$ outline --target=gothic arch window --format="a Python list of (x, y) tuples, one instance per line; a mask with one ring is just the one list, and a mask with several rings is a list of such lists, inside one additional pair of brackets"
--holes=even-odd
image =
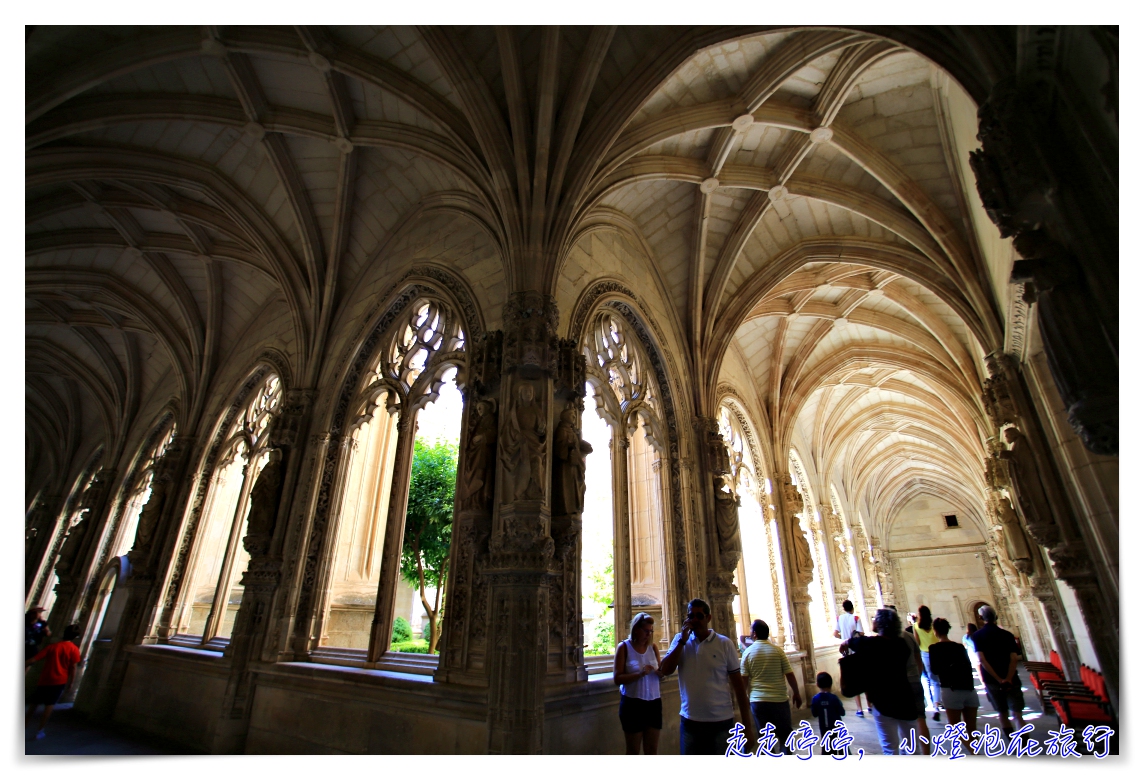
[(83, 519), (86, 508), (82, 506), (82, 497), (94, 480), (97, 470), (98, 461), (103, 457), (101, 447), (91, 459), (87, 468), (77, 476), (63, 508), (60, 519), (55, 525), (50, 546), (41, 563), (40, 572), (37, 578), (38, 587), (33, 588), (26, 607), (36, 604), (45, 608), (45, 614), (50, 615), (56, 599), (55, 587), (59, 580), (56, 570), (56, 564), (71, 531)]
[(115, 557), (124, 555), (133, 547), (140, 514), (151, 494), (151, 484), (156, 465), (166, 452), (176, 433), (176, 425), (172, 420), (154, 437), (149, 437), (150, 445), (145, 445), (137, 455), (131, 472), (133, 476), (131, 483), (123, 485), (123, 493), (125, 500), (119, 521), (111, 532), (111, 543), (108, 557)]
[[(664, 535), (665, 509), (667, 505), (665, 428), (658, 384), (642, 346), (628, 332), (622, 320), (606, 309), (594, 316), (580, 347), (586, 359), (587, 394), (586, 405), (595, 407), (596, 415), (586, 412), (582, 424), (584, 437), (594, 448), (587, 460), (582, 557), (583, 611), (587, 654), (613, 653), (617, 637), (623, 637), (633, 611), (646, 611), (656, 619), (657, 637), (662, 643), (669, 639), (664, 622), (668, 595)], [(610, 579), (611, 605), (605, 603)]]
[[(319, 618), (317, 660), (323, 660), (322, 648), (339, 648), (327, 659), (342, 662), (366, 651), (371, 661), (383, 654), (406, 629), (391, 630), (399, 618), (409, 624), (410, 640), (425, 642), (427, 649), (439, 640), (447, 568), (438, 566), (439, 579), (428, 578), (423, 603), (419, 584), (411, 587), (399, 573), (411, 473), (417, 453), (452, 451), (454, 469), (464, 404), (457, 382), (458, 371), (466, 361), (466, 335), (460, 318), (450, 305), (432, 298), (419, 298), (403, 309), (382, 340), (382, 345), (352, 398), (350, 421), (339, 445), (342, 449), (338, 489), (334, 496), (334, 529)], [(427, 572), (432, 564), (428, 551), (420, 553)], [(437, 629), (430, 627), (435, 613)]]
[(768, 512), (766, 508), (772, 505), (769, 480), (761, 476), (763, 472), (749, 443), (744, 416), (726, 400), (720, 406), (718, 416), (719, 427), (729, 455), (729, 475), (726, 481), (741, 502), (738, 510), (742, 555), (735, 577), (739, 593), (732, 604), (741, 636), (749, 633), (753, 619), (763, 619), (768, 623), (777, 641), (781, 642), (784, 635), (783, 602), (780, 585), (781, 556), (773, 510)]
[(281, 400), (282, 388), (278, 375), (270, 372), (256, 387), (227, 431), (212, 472), (187, 577), (181, 588), (176, 612), (177, 637), (194, 639), (203, 644), (230, 638), (244, 588), (239, 581), (247, 566), (250, 557), (241, 544), (246, 532), (249, 493), (269, 457), (268, 442), (271, 422)]

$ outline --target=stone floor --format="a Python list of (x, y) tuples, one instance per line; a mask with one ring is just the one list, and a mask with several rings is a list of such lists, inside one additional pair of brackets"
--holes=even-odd
[[(25, 755), (161, 755), (186, 754), (186, 749), (136, 734), (128, 734), (108, 724), (93, 722), (71, 709), (71, 705), (61, 705), (54, 712), (46, 730), (47, 737), (40, 740), (33, 739), (34, 726), (27, 728), (25, 735)], [(848, 731), (855, 738), (850, 750), (855, 754), (860, 749), (868, 756), (881, 754), (880, 745), (872, 717), (856, 717), (854, 699), (843, 699), (847, 710), (844, 720)], [(1025, 681), (1025, 721), (1034, 725), (1031, 737), (1043, 743), (1051, 730), (1059, 727), (1055, 715), (1042, 713), (1036, 692), (1029, 687), (1027, 674), (1022, 670), (1021, 679)], [(979, 711), (977, 728), (982, 729), (986, 723), (997, 727), (998, 718), (995, 710), (989, 706), (983, 687), (979, 685), (978, 690), (983, 706)], [(940, 723), (932, 721), (933, 710), (928, 710), (927, 721), (932, 735), (940, 733), (946, 723), (946, 716), (942, 714)], [(810, 722), (817, 735), (817, 724), (807, 708), (794, 714), (796, 723), (803, 718)], [(856, 761), (853, 755), (847, 761)], [(816, 748), (816, 755), (822, 751)]]
[(56, 706), (45, 730), (45, 738), (38, 740), (34, 739), (40, 716), (40, 711), (36, 712), (31, 724), (25, 727), (24, 753), (28, 756), (37, 755), (162, 755), (187, 754), (185, 749), (158, 741), (142, 735), (131, 735), (107, 724), (92, 721), (72, 709), (70, 703)]

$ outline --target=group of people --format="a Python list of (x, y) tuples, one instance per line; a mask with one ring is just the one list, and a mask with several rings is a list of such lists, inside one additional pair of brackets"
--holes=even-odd
[[(754, 745), (763, 730), (773, 736), (779, 750), (789, 751), (788, 738), (793, 729), (791, 703), (799, 710), (804, 705), (796, 677), (783, 649), (769, 642), (768, 623), (755, 619), (743, 653), (733, 640), (710, 629), (711, 609), (701, 598), (688, 602), (686, 619), (662, 659), (653, 640), (654, 618), (642, 611), (631, 621), (630, 636), (617, 647), (613, 677), (621, 692), (620, 717), (628, 754), (656, 754), (662, 725), (661, 679), (679, 671), (681, 754), (725, 755), (737, 710), (748, 745)], [(950, 621), (933, 617), (929, 608), (921, 605), (910, 629), (905, 631), (895, 607), (879, 608), (873, 620), (873, 635), (866, 635), (849, 599), (836, 623), (835, 637), (842, 639), (841, 653), (856, 655), (861, 681), (884, 754), (899, 754), (901, 741), (909, 739), (911, 727), (920, 736), (930, 736), (926, 720), (926, 697), (933, 704), (935, 721), (943, 707), (952, 725), (964, 721), (968, 735), (975, 731), (979, 698), (975, 687), (974, 668), (978, 670), (1005, 733), (1011, 733), (1010, 713), (1021, 728), (1024, 700), (1017, 672), (1020, 655), (1014, 635), (997, 626), (994, 608), (982, 605), (977, 614), (985, 625), (979, 630), (972, 623), (962, 644), (949, 639)], [(834, 728), (846, 712), (842, 702), (832, 691), (834, 679), (823, 671), (815, 678), (819, 692), (809, 704), (823, 734)], [(865, 717), (859, 694), (856, 715)]]
[[(874, 636), (858, 633), (842, 641), (841, 652), (859, 655), (862, 680), (884, 754), (898, 754), (900, 744), (908, 738), (911, 727), (921, 736), (929, 737), (925, 714), (927, 692), (934, 707), (934, 720), (940, 720), (939, 707), (944, 708), (951, 724), (965, 722), (967, 735), (975, 730), (980, 701), (974, 682), (974, 664), (970, 658), (968, 648), (973, 649), (989, 701), (998, 712), (1003, 732), (1007, 735), (1014, 729), (1009, 720), (1012, 713), (1018, 727), (1023, 727), (1024, 699), (1017, 671), (1020, 658), (1015, 636), (996, 625), (997, 615), (992, 607), (984, 605), (977, 612), (985, 627), (967, 633), (967, 641), (958, 644), (949, 638), (951, 624), (944, 618), (933, 619), (929, 607), (921, 606), (911, 630), (903, 631), (900, 617), (893, 606), (878, 610), (873, 621)], [(927, 743), (923, 742), (923, 753), (928, 751)]]
[[(662, 723), (661, 679), (678, 671), (680, 696), (680, 750), (682, 754), (725, 755), (729, 736), (736, 723), (736, 708), (750, 746), (769, 723), (779, 750), (783, 750), (792, 729), (790, 699), (801, 709), (802, 699), (797, 680), (783, 649), (768, 642), (769, 626), (762, 620), (753, 621), (749, 647), (741, 654), (735, 641), (710, 629), (711, 607), (699, 598), (688, 603), (686, 619), (662, 660), (652, 639), (655, 618), (643, 611), (632, 618), (629, 637), (617, 647), (613, 677), (621, 692), (620, 717), (628, 754), (656, 754)], [(820, 694), (814, 697), (811, 710), (819, 717), (822, 730), (829, 728), (845, 713), (840, 700), (830, 692), (833, 682), (829, 674), (818, 675)]]
[(61, 641), (49, 643), (51, 632), (43, 617), (44, 608), (34, 607), (25, 613), (25, 675), (29, 672), (35, 663), (43, 661), (37, 684), (29, 699), (26, 716), (26, 724), (30, 722), (37, 708), (43, 706), (43, 711), (34, 739), (43, 739), (46, 735), (45, 728), (56, 705), (65, 692), (74, 684), (76, 670), (82, 658), (78, 644), (81, 634), (79, 624), (66, 626)]

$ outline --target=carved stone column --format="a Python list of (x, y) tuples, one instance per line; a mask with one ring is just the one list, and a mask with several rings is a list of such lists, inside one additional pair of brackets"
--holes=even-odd
[(496, 468), (503, 331), (492, 331), (478, 335), (470, 345), (468, 371), (458, 379), (464, 398), (464, 406), (449, 574), (446, 589), (444, 628), (440, 643), (440, 660), (435, 679), (439, 681), (481, 686), (487, 686), (486, 653), (488, 602), (489, 597), (487, 568), (495, 502)]
[(212, 748), (215, 753), (241, 752), (248, 732), (251, 700), (251, 663), (263, 659), (272, 610), (280, 593), (283, 570), (283, 542), (290, 506), (290, 497), (300, 469), (306, 432), (309, 427), (314, 391), (294, 389), (285, 392), (270, 431), (268, 460), (249, 493), (245, 536), (241, 542), (251, 558), (242, 577), (243, 595), (225, 654), (230, 660), (230, 671), (219, 720), (216, 725)]
[(123, 585), (128, 590), (118, 631), (113, 639), (107, 663), (107, 671), (100, 680), (93, 711), (96, 717), (110, 719), (113, 714), (127, 669), (126, 647), (156, 640), (147, 636), (155, 611), (160, 605), (163, 575), (175, 551), (182, 510), (189, 488), (187, 476), (194, 441), (191, 436), (174, 436), (161, 460), (155, 466), (149, 499), (140, 512), (134, 544), (128, 555), (131, 573)]
[(710, 485), (707, 503), (709, 509), (708, 539), (707, 594), (712, 610), (711, 628), (719, 633), (733, 638), (736, 633), (736, 623), (732, 601), (739, 592), (734, 583), (734, 576), (742, 556), (742, 550), (738, 519), (740, 501), (729, 478), (730, 459), (717, 418), (698, 418)]
[(25, 539), (25, 593), (30, 596), (38, 575), (44, 564), (44, 558), (50, 547), (54, 536), (55, 526), (64, 498), (57, 494), (48, 494), (38, 498), (26, 520)]
[(978, 112), (981, 149), (969, 155), (983, 205), (1003, 237), (1011, 237), (1022, 259), (1013, 264), (1012, 282), (1026, 282), (1025, 299), (1038, 305), (1038, 322), (1051, 373), (1067, 411), (1070, 423), (1088, 449), (1101, 455), (1118, 452), (1118, 415), (1117, 234), (1116, 183), (1104, 174), (1102, 165), (1079, 159), (1081, 149), (1093, 150), (1094, 136), (1068, 139), (1069, 111), (1059, 112), (1069, 102), (1056, 95), (1053, 63), (1058, 45), (1052, 28), (1036, 27), (1050, 37), (1027, 45), (1034, 55), (1023, 61), (1018, 75), (1000, 80)]
[(615, 626), (615, 637), (617, 641), (625, 635), (632, 615), (631, 564), (631, 534), (629, 484), (630, 465), (629, 460), (631, 441), (621, 426), (615, 426), (612, 431), (611, 444), (613, 519), (613, 582), (614, 586), (613, 615)]
[[(387, 651), (392, 636), (404, 532), (410, 484), (408, 479), (393, 479), (387, 514), (381, 561), (379, 587), (372, 624), (367, 659), (373, 664)], [(410, 474), (416, 434), (415, 412), (403, 405), (398, 414), (393, 474)]]
[(814, 643), (809, 605), (811, 600), (808, 589), (813, 580), (813, 561), (810, 549), (804, 533), (800, 527), (797, 513), (804, 511), (804, 501), (798, 489), (787, 474), (776, 474), (773, 478), (777, 495), (779, 516), (782, 520), (779, 525), (788, 591), (791, 602), (791, 617), (793, 633), (797, 648), (805, 653), (801, 663), (804, 683), (804, 696), (808, 702), (814, 688), (816, 666), (814, 658)]
[[(559, 347), (558, 369), (554, 389), (554, 417), (558, 417), (553, 438), (551, 506), (551, 534), (556, 546), (551, 570), (554, 574), (549, 581), (548, 662), (548, 683), (587, 681), (583, 649), (584, 641), (581, 614), (582, 589), (581, 582), (582, 521), (584, 502), (586, 456), (592, 452), (592, 446), (581, 438), (585, 391), (585, 359), (572, 340), (561, 340)], [(614, 566), (616, 624), (625, 630), (631, 614), (630, 573), (618, 563), (629, 560), (626, 511), (617, 524)], [(625, 478), (623, 488), (625, 506), (627, 486)]]
[(1118, 712), (1120, 651), (1118, 614), (1109, 615), (1091, 559), (1084, 548), (1078, 545), (1063, 545), (1048, 552), (1058, 579), (1064, 580), (1075, 592), (1089, 635), (1100, 664), (1100, 670), (1104, 675), (1113, 709)]
[(62, 636), (63, 629), (75, 620), (82, 605), (87, 587), (91, 578), (94, 561), (106, 522), (110, 496), (116, 475), (115, 469), (101, 468), (95, 475), (84, 493), (80, 503), (81, 519), (71, 530), (65, 540), (55, 568), (59, 580), (55, 589), (57, 595), (49, 621), (49, 626), (54, 636)]
[(1051, 576), (1046, 573), (1030, 576), (1031, 590), (1042, 608), (1051, 634), (1064, 666), (1068, 680), (1080, 680), (1080, 665), (1076, 639)]
[(488, 729), (490, 753), (540, 753), (544, 748), (544, 696), (549, 634), (549, 582), (553, 571), (555, 544), (550, 534), (553, 379), (557, 366), (557, 310), (552, 297), (534, 292), (513, 293), (506, 304), (497, 457), (498, 504), (489, 545), (490, 614), (493, 622), (488, 640), (489, 696)]

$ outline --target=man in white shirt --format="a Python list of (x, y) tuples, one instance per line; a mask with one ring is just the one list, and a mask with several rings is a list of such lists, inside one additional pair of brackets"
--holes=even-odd
[(688, 613), (680, 633), (676, 635), (659, 668), (665, 677), (678, 669), (681, 701), (680, 720), (680, 750), (683, 755), (724, 755), (727, 749), (729, 733), (736, 723), (731, 691), (734, 691), (744, 732), (748, 738), (746, 749), (753, 749), (758, 736), (750, 710), (746, 687), (740, 672), (740, 657), (734, 641), (709, 629), (711, 615), (710, 608), (704, 600), (694, 599), (688, 605)]
[[(863, 634), (859, 615), (855, 616), (853, 603), (848, 599), (842, 603), (843, 613), (837, 616), (834, 637), (847, 641), (854, 636)], [(857, 709), (856, 716), (864, 717), (861, 693), (856, 698)]]

